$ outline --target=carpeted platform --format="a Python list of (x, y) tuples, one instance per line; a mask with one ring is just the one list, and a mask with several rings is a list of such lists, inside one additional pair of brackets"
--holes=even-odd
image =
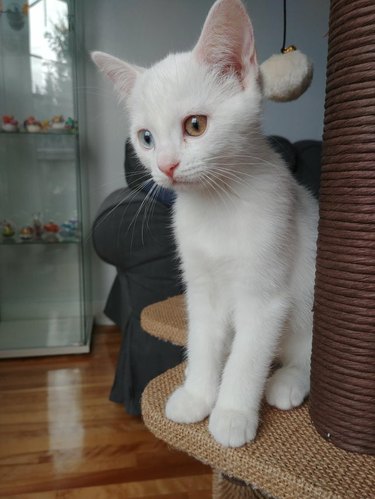
[[(189, 454), (225, 474), (245, 482), (273, 496), (287, 499), (338, 498), (369, 499), (375, 497), (375, 457), (346, 452), (325, 441), (318, 435), (311, 422), (307, 404), (292, 411), (281, 411), (270, 407), (264, 402), (261, 417), (261, 423), (256, 441), (238, 449), (225, 449), (213, 440), (207, 429), (207, 421), (195, 424), (184, 425), (169, 421), (164, 414), (165, 402), (169, 395), (184, 380), (184, 363), (152, 380), (144, 392), (142, 400), (142, 412), (145, 423), (154, 434), (174, 447)], [(177, 297), (147, 307), (142, 314), (142, 325), (149, 333), (182, 345), (186, 335), (186, 323), (183, 297)]]

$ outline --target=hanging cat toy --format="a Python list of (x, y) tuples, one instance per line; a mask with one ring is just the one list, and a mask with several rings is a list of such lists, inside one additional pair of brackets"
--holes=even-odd
[(309, 88), (313, 75), (313, 65), (306, 55), (304, 54), (293, 45), (286, 46), (286, 21), (287, 17), (286, 8), (286, 0), (283, 0), (283, 40), (282, 47), (279, 54), (274, 54), (260, 65), (261, 82), (263, 90), (263, 96), (269, 100), (280, 102), (286, 102), (294, 100), (301, 96)]

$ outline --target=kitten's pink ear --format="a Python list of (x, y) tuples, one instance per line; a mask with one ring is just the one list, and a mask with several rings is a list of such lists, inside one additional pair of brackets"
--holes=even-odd
[(96, 51), (91, 53), (91, 58), (101, 71), (105, 73), (108, 78), (112, 81), (116, 89), (120, 94), (122, 96), (127, 96), (131, 91), (139, 74), (143, 71), (143, 68), (131, 65), (117, 58), (105, 53)]
[(243, 83), (251, 67), (257, 67), (257, 63), (255, 50), (253, 29), (250, 19), (244, 6), (240, 0), (217, 0), (209, 12), (200, 37), (194, 51), (199, 60), (207, 64), (215, 66), (222, 72), (226, 73), (235, 72)]

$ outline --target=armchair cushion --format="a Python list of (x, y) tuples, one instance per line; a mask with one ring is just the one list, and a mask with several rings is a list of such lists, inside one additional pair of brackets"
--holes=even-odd
[[(143, 389), (152, 378), (181, 362), (183, 354), (183, 348), (167, 344), (146, 334), (141, 327), (139, 316), (143, 308), (150, 304), (182, 292), (175, 247), (170, 225), (170, 208), (156, 200), (152, 208), (145, 203), (146, 193), (131, 191), (128, 187), (114, 192), (103, 202), (93, 226), (93, 239), (95, 250), (104, 261), (116, 266), (117, 275), (109, 295), (104, 312), (122, 329), (122, 342), (119, 354), (114, 381), (110, 396), (111, 401), (123, 403), (129, 414), (140, 414), (140, 399)], [(152, 209), (152, 222), (149, 218)]]

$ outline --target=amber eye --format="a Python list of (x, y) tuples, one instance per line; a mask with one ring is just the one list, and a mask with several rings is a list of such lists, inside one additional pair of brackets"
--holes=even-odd
[(201, 115), (192, 115), (194, 116), (190, 116), (185, 120), (184, 125), (184, 129), (187, 134), (191, 136), (198, 136), (202, 135), (205, 131), (207, 126), (207, 116)]

